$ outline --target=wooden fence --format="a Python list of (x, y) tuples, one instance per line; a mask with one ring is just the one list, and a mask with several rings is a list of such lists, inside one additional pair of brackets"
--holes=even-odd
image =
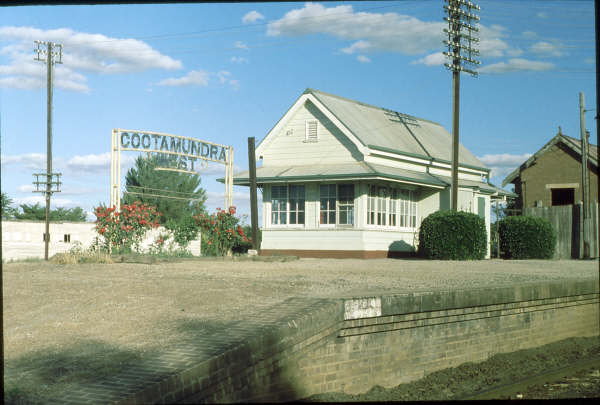
[[(542, 217), (550, 221), (557, 233), (557, 246), (554, 259), (575, 259), (584, 257), (583, 234), (583, 204), (570, 205), (545, 207), (525, 208), (523, 214), (538, 217)], [(599, 258), (598, 229), (598, 202), (594, 202), (589, 205), (590, 218), (588, 219), (586, 233), (588, 234), (590, 258)]]

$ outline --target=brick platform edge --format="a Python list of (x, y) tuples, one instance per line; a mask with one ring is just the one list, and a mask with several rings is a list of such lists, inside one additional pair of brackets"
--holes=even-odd
[(431, 372), (469, 362), (483, 361), (495, 354), (534, 347), (571, 337), (598, 335), (600, 330), (598, 280), (590, 279), (466, 290), (428, 291), (337, 299), (293, 298), (260, 313), (259, 317), (241, 322), (172, 349), (119, 374), (72, 391), (67, 398), (56, 399), (55, 403), (112, 403), (116, 404), (270, 402), (289, 401), (320, 393), (334, 391), (352, 393), (364, 392), (376, 385), (389, 387), (418, 379)]

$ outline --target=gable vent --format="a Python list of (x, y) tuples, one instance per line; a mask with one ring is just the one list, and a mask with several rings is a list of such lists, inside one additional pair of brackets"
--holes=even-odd
[(318, 121), (316, 120), (312, 120), (310, 121), (306, 121), (306, 135), (305, 140), (308, 142), (317, 142), (318, 140)]

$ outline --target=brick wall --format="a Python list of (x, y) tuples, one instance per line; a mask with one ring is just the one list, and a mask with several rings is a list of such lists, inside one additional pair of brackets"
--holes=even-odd
[[(581, 179), (581, 158), (560, 142), (552, 147), (545, 153), (539, 157), (533, 165), (521, 172), (519, 184), (515, 184), (515, 191), (522, 197), (523, 207), (535, 207), (535, 201), (542, 200), (542, 206), (552, 206), (551, 190), (546, 188), (546, 184), (560, 184), (577, 183), (578, 185), (574, 191), (574, 196), (575, 202), (582, 200)], [(597, 200), (598, 190), (598, 176), (597, 169), (588, 163), (590, 176), (590, 191), (591, 201)]]
[[(598, 334), (598, 295), (597, 282), (591, 281), (587, 283), (575, 282), (457, 291), (412, 293), (345, 301), (344, 318), (333, 324), (327, 316), (340, 312), (339, 304), (334, 301), (323, 301), (320, 316), (298, 320), (298, 334), (312, 336), (307, 340), (302, 340), (281, 351), (273, 351), (271, 356), (205, 390), (189, 398), (188, 402), (287, 401), (323, 392), (338, 391), (353, 393), (365, 392), (376, 384), (389, 387), (418, 379), (433, 371), (455, 366), (468, 361), (482, 361), (497, 353), (539, 346), (573, 336), (589, 336)], [(315, 335), (301, 330), (305, 327), (314, 328)], [(354, 307), (354, 316), (348, 313)]]
[(534, 347), (570, 337), (598, 335), (598, 280), (589, 279), (468, 290), (428, 291), (344, 299), (291, 298), (262, 312), (255, 319), (245, 320), (205, 334), (200, 333), (191, 340), (147, 359), (119, 374), (72, 389), (65, 398), (58, 398), (47, 403), (109, 403), (116, 404), (157, 403), (211, 403), (292, 401), (318, 393), (337, 391), (352, 393), (364, 392), (376, 385), (389, 387), (418, 379), (431, 372), (469, 362), (482, 361), (497, 353)]

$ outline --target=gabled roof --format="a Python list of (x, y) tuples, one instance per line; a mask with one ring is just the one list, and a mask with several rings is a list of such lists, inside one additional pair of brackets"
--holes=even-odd
[[(257, 152), (267, 145), (271, 136), (275, 136), (288, 115), (292, 115), (299, 105), (309, 100), (325, 113), (354, 144), (362, 151), (368, 153), (379, 151), (425, 159), (445, 163), (451, 163), (452, 145), (452, 136), (439, 124), (434, 122), (337, 96), (309, 88), (300, 96), (284, 116), (258, 145)], [(488, 171), (484, 164), (460, 144), (459, 155), (459, 165), (466, 167)]]
[[(502, 185), (503, 187), (510, 183), (514, 182), (514, 180), (520, 176), (521, 171), (526, 169), (532, 165), (537, 159), (549, 150), (553, 146), (559, 143), (561, 143), (566, 146), (581, 157), (582, 152), (581, 149), (581, 140), (564, 135), (560, 132), (555, 136), (533, 155), (530, 157), (522, 164), (514, 170), (503, 180)], [(596, 145), (589, 144), (588, 152), (588, 162), (598, 167), (598, 150)]]

